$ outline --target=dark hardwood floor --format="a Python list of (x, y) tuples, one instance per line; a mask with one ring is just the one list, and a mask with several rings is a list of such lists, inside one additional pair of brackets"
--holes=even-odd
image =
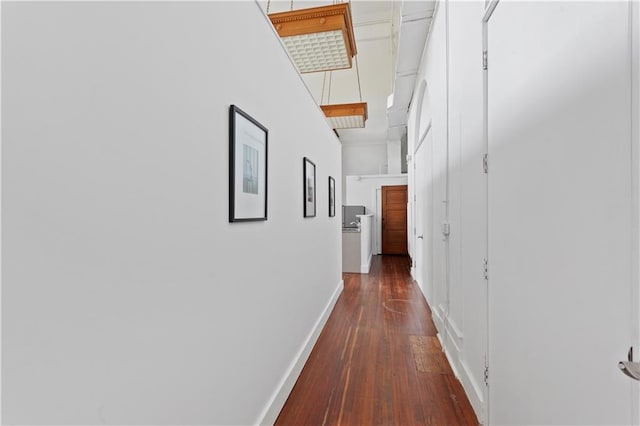
[(429, 309), (419, 289), (410, 277), (408, 258), (403, 256), (375, 256), (370, 274), (344, 274), (345, 287), (291, 394), (276, 421), (277, 425), (476, 425), (477, 419), (461, 385), (455, 377), (441, 349)]

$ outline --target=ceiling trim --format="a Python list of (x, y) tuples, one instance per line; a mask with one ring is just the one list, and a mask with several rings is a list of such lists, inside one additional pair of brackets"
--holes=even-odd
[(358, 43), (364, 42), (379, 41), (383, 40), (387, 40), (391, 39), (391, 36), (389, 35), (387, 36), (382, 36), (363, 38), (358, 38)]
[(386, 24), (391, 23), (391, 18), (380, 18), (382, 19), (377, 19), (365, 21), (357, 22), (353, 22), (353, 26), (355, 27), (370, 26), (375, 25)]

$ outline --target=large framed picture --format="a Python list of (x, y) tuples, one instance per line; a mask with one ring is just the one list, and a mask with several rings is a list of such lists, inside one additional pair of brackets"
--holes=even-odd
[(335, 180), (333, 177), (329, 176), (328, 180), (329, 198), (328, 203), (329, 201), (329, 217), (334, 217), (335, 215)]
[(303, 158), (303, 172), (304, 194), (304, 217), (316, 217), (316, 168), (314, 163), (306, 157)]
[(229, 222), (263, 221), (267, 219), (267, 202), (268, 130), (257, 121), (235, 105), (231, 105), (229, 112), (229, 142), (230, 146), (229, 167)]

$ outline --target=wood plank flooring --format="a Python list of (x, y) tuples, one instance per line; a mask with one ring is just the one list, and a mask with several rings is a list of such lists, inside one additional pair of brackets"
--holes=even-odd
[(455, 377), (441, 349), (428, 306), (420, 291), (409, 275), (409, 260), (403, 256), (375, 256), (370, 274), (344, 274), (345, 287), (296, 384), (277, 420), (275, 425), (478, 425), (477, 419), (461, 385)]

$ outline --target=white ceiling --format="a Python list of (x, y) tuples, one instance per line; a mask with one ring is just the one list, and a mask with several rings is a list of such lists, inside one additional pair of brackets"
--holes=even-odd
[[(400, 14), (401, 1), (359, 0), (351, 0), (351, 9), (356, 41), (358, 67), (339, 71), (301, 74), (313, 96), (319, 104), (360, 102), (358, 83), (358, 69), (363, 101), (368, 103), (368, 119), (364, 129), (346, 129), (337, 131), (343, 144), (358, 143), (383, 143), (388, 140), (387, 97), (392, 93), (395, 74), (395, 62)], [(298, 9), (334, 4), (332, 0), (319, 1), (313, 0), (294, 0), (293, 9)], [(291, 1), (278, 1), (270, 1), (269, 13), (291, 10)], [(260, 5), (266, 9), (267, 1), (260, 1)]]
[[(346, 129), (337, 131), (342, 144), (377, 144), (399, 139), (406, 130), (407, 114), (424, 45), (436, 5), (436, 0), (350, 0), (357, 52), (356, 60), (358, 65), (346, 70), (302, 74), (303, 79), (318, 104), (328, 104), (360, 102), (360, 88), (363, 101), (368, 103), (368, 119), (364, 129)], [(274, 1), (264, 0), (259, 3), (265, 10), (269, 4), (269, 13), (293, 10), (335, 4), (334, 0), (319, 0)], [(393, 94), (392, 104), (388, 106), (388, 97)]]

